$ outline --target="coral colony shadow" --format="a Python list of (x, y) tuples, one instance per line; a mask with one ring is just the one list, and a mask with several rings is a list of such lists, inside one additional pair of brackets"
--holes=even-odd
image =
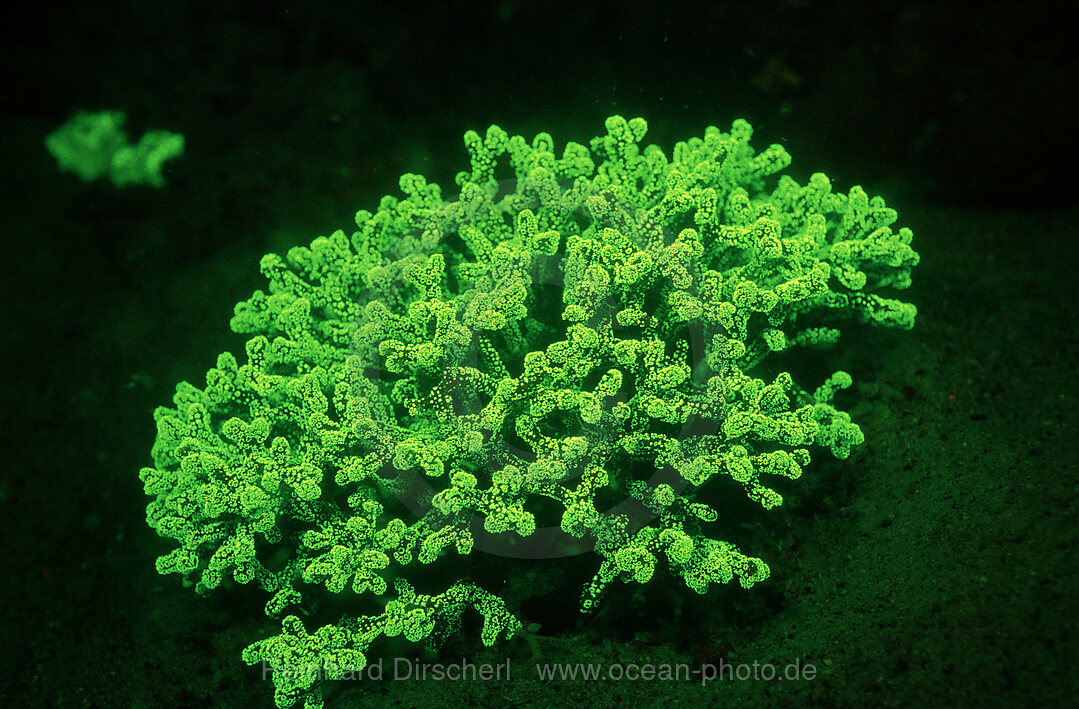
[[(785, 175), (770, 181), (791, 159), (778, 144), (754, 153), (749, 123), (737, 119), (727, 133), (712, 127), (667, 151), (642, 144), (647, 123), (614, 116), (589, 144), (567, 143), (558, 158), (551, 135), (511, 136), (496, 126), (464, 134), (471, 167), (456, 176), (458, 197), (446, 201), (439, 186), (411, 173), (400, 178), (403, 198), (386, 196), (375, 212), (361, 210), (351, 237), (341, 231), (260, 261), (269, 288), (238, 304), (230, 327), (246, 338), (246, 362), (222, 353), (201, 388), (182, 381), (170, 407), (158, 407), (154, 466), (142, 469), (149, 525), (178, 545), (156, 561), (160, 574), (179, 573), (203, 595), (224, 584), (255, 584), (267, 593), (266, 614), (281, 619), (281, 632), (248, 646), (242, 659), (272, 669), (278, 706), (322, 707), (321, 680), (362, 668), (380, 635), (429, 642), (458, 632), (461, 615), (470, 606), (484, 618), (479, 640), (489, 645), (521, 627), (502, 598), (454, 571), (463, 555), (536, 559), (593, 554), (598, 568), (580, 595), (581, 612), (594, 610), (611, 581), (646, 583), (658, 575), (702, 594), (715, 582), (751, 587), (769, 576), (768, 564), (709, 534), (720, 513), (700, 495), (744, 495), (770, 510), (783, 502), (768, 478), (799, 478), (816, 448), (845, 459), (863, 432), (832, 400), (852, 379), (838, 371), (811, 389), (785, 371), (766, 380), (755, 375), (768, 355), (836, 342), (846, 320), (909, 330), (916, 308), (888, 294), (908, 287), (917, 258), (909, 228), (891, 229), (897, 213), (856, 186), (839, 194), (819, 172), (804, 187)], [(354, 610), (315, 629), (311, 609), (321, 594), (347, 594)]]

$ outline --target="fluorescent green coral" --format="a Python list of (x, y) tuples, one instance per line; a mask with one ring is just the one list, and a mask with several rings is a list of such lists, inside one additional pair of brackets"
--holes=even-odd
[[(647, 123), (612, 116), (602, 137), (564, 146), (560, 157), (546, 132), (528, 140), (497, 128), (464, 135), (471, 168), (457, 175), (458, 197), (446, 200), (440, 187), (410, 173), (399, 180), (403, 197), (384, 197), (377, 210), (357, 212), (355, 233), (338, 232), (260, 261), (269, 286), (236, 306), (231, 328), (248, 337), (245, 362), (223, 353), (201, 389), (182, 382), (170, 407), (158, 408), (154, 466), (143, 470), (150, 524), (177, 546), (157, 561), (161, 573), (181, 573), (202, 593), (228, 582), (255, 583), (268, 594), (267, 614), (286, 616), (282, 633), (248, 647), (244, 658), (280, 666), (363, 666), (372, 643), (383, 634), (417, 641), (454, 632), (460, 614), (471, 606), (485, 618), (485, 644), (520, 627), (504, 600), (467, 580), (417, 593), (426, 568), (454, 569), (460, 556), (496, 547), (524, 557), (557, 556), (550, 534), (562, 535), (564, 548), (595, 547), (598, 571), (584, 586), (581, 609), (595, 609), (609, 583), (675, 579), (697, 593), (734, 580), (747, 588), (768, 578), (769, 565), (708, 534), (724, 495), (744, 495), (769, 509), (783, 502), (772, 480), (799, 478), (817, 447), (844, 459), (864, 437), (833, 398), (853, 381), (840, 371), (810, 392), (786, 372), (765, 374), (769, 354), (836, 343), (846, 320), (904, 329), (913, 326), (915, 307), (896, 298), (917, 262), (909, 229), (892, 230), (896, 213), (858, 187), (838, 194), (820, 173), (803, 186), (786, 177), (768, 180), (791, 161), (780, 145), (754, 153), (749, 123), (737, 120), (727, 133), (713, 127), (667, 151), (643, 143)], [(309, 635), (299, 617), (317, 593), (352, 594), (355, 610)], [(277, 705), (322, 706), (317, 676), (279, 672)], [(627, 496), (649, 512), (644, 520), (596, 504), (600, 494)]]
[(148, 184), (155, 187), (163, 187), (164, 180), (161, 170), (165, 161), (182, 155), (184, 151), (184, 139), (182, 135), (156, 130), (146, 132), (136, 144), (131, 144), (122, 128), (126, 116), (121, 111), (105, 111), (97, 113), (79, 112), (60, 128), (45, 138), (46, 149), (57, 159), (60, 170), (75, 172), (84, 181), (90, 181), (107, 176), (117, 188), (132, 184)]
[(433, 596), (419, 594), (404, 580), (398, 579), (395, 584), (397, 598), (386, 603), (384, 612), (376, 616), (343, 619), (339, 624), (322, 626), (312, 634), (308, 633), (299, 617), (291, 614), (282, 620), (282, 633), (250, 645), (243, 651), (243, 660), (249, 664), (265, 663), (266, 670), (271, 672), (276, 686), (275, 700), (278, 707), (289, 707), (302, 699), (304, 707), (311, 709), (323, 706), (320, 682), (323, 678), (336, 679), (366, 667), (366, 649), (381, 636), (391, 637), (402, 636), (412, 642), (420, 642), (429, 636), (436, 627), (455, 624), (466, 608), (474, 608), (485, 619), (480, 640), (490, 646), (501, 635), (510, 636), (520, 628), (520, 623), (507, 613), (502, 601), (469, 583), (457, 583), (442, 593)]

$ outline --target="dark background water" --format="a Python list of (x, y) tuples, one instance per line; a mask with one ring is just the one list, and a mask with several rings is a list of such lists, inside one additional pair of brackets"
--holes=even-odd
[[(616, 589), (595, 617), (575, 613), (578, 578), (556, 564), (540, 565), (502, 590), (538, 632), (486, 649), (464, 636), (429, 660), (513, 661), (510, 682), (344, 682), (331, 691), (339, 705), (653, 705), (687, 701), (735, 705), (1076, 706), (1076, 297), (1076, 54), (1067, 3), (827, 3), (793, 0), (773, 3), (352, 3), (221, 2), (40, 4), (7, 11), (0, 45), (3, 235), (4, 412), (0, 504), (3, 521), (3, 704), (10, 706), (269, 706), (271, 687), (238, 658), (242, 646), (275, 630), (255, 593), (222, 590), (203, 600), (153, 569), (154, 557), (170, 548), (145, 525), (138, 469), (150, 462), (153, 407), (168, 402), (177, 380), (199, 381), (220, 351), (243, 348), (227, 326), (233, 303), (262, 286), (258, 257), (351, 225), (356, 209), (373, 208), (403, 172), (420, 172), (447, 186), (466, 162), (460, 134), (496, 122), (512, 133), (550, 132), (558, 144), (599, 134), (606, 115), (646, 116), (650, 142), (666, 145), (742, 116), (755, 125), (755, 146), (782, 142), (794, 157), (792, 177), (825, 171), (840, 190), (859, 183), (897, 208), (923, 258), (908, 297), (919, 306), (919, 325), (911, 333), (861, 333), (828, 354), (827, 366), (848, 369), (858, 382), (846, 402), (869, 440), (847, 462), (817, 461), (776, 512), (746, 516), (743, 547), (769, 560), (774, 576), (754, 590), (718, 589), (701, 598), (662, 581)], [(126, 110), (131, 134), (160, 127), (186, 135), (187, 154), (167, 167), (167, 188), (116, 188), (59, 172), (42, 139), (77, 110)], [(808, 682), (535, 681), (535, 662), (720, 662), (813, 663), (818, 675)], [(418, 647), (388, 645), (385, 653), (424, 657)]]

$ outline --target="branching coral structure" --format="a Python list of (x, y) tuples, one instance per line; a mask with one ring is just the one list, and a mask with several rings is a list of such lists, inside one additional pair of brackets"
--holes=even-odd
[(57, 159), (60, 170), (75, 172), (85, 182), (107, 177), (118, 187), (147, 184), (154, 187), (163, 187), (165, 183), (162, 171), (165, 162), (183, 154), (185, 142), (182, 135), (159, 130), (145, 132), (137, 144), (130, 143), (122, 128), (127, 116), (121, 111), (103, 111), (98, 113), (78, 112), (68, 122), (45, 138), (46, 149)]
[[(769, 565), (708, 532), (720, 513), (703, 490), (746, 496), (768, 509), (783, 503), (770, 480), (800, 477), (815, 448), (845, 459), (864, 434), (832, 398), (853, 381), (842, 371), (805, 390), (786, 371), (765, 379), (754, 376), (773, 353), (837, 342), (844, 321), (910, 329), (916, 308), (889, 293), (908, 287), (917, 258), (909, 228), (893, 229), (897, 213), (856, 186), (843, 195), (819, 172), (804, 185), (779, 174), (791, 158), (778, 144), (755, 153), (746, 121), (677, 143), (671, 152), (643, 143), (646, 121), (612, 116), (590, 144), (567, 143), (558, 157), (551, 135), (511, 136), (497, 126), (464, 135), (472, 166), (456, 176), (456, 198), (414, 173), (400, 178), (403, 197), (384, 196), (376, 212), (359, 211), (352, 236), (341, 231), (260, 261), (269, 287), (236, 306), (231, 328), (247, 337), (245, 361), (224, 352), (202, 386), (178, 384), (172, 407), (158, 407), (154, 465), (143, 469), (148, 524), (177, 546), (156, 561), (160, 574), (179, 573), (202, 594), (229, 583), (255, 584), (267, 594), (266, 614), (282, 618), (281, 632), (247, 647), (244, 660), (273, 667), (277, 706), (322, 707), (321, 680), (363, 667), (381, 635), (418, 641), (457, 632), (463, 611), (478, 610), (486, 645), (513, 634), (521, 623), (496, 593), (454, 573), (463, 555), (488, 553), (527, 559), (591, 552), (596, 574), (584, 583), (580, 607), (588, 613), (614, 580), (643, 584), (661, 576), (703, 595), (710, 585), (736, 581), (746, 589), (769, 577)], [(341, 616), (311, 631), (304, 621), (318, 595), (338, 598)], [(424, 588), (434, 578), (451, 578), (439, 588)]]

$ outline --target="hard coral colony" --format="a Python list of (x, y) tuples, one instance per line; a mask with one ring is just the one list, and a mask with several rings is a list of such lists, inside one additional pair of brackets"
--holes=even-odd
[[(203, 594), (227, 582), (254, 583), (269, 595), (266, 613), (283, 619), (281, 632), (247, 647), (244, 660), (273, 666), (277, 706), (322, 706), (320, 678), (365, 665), (371, 643), (383, 635), (419, 640), (454, 632), (462, 612), (470, 606), (483, 616), (482, 642), (489, 644), (521, 627), (503, 599), (453, 571), (474, 546), (524, 558), (556, 556), (568, 540), (593, 551), (599, 568), (583, 590), (581, 610), (593, 609), (608, 583), (680, 578), (695, 593), (736, 579), (746, 589), (768, 577), (767, 563), (708, 533), (719, 513), (700, 491), (740, 489), (766, 509), (782, 504), (768, 477), (798, 478), (816, 446), (844, 459), (864, 438), (858, 426), (832, 404), (835, 391), (851, 386), (851, 376), (838, 371), (810, 393), (784, 371), (766, 381), (753, 375), (770, 354), (838, 340), (837, 322), (849, 319), (908, 330), (914, 325), (915, 307), (880, 293), (907, 287), (918, 258), (909, 229), (892, 230), (897, 214), (857, 186), (842, 195), (818, 172), (803, 186), (783, 175), (769, 192), (765, 180), (790, 164), (788, 152), (776, 144), (755, 155), (747, 121), (676, 144), (670, 157), (656, 145), (641, 146), (647, 122), (613, 115), (589, 146), (569, 142), (557, 158), (551, 136), (540, 132), (531, 142), (495, 127), (464, 135), (472, 168), (457, 175), (458, 199), (446, 201), (439, 186), (409, 173), (399, 180), (405, 198), (383, 197), (377, 212), (359, 211), (351, 238), (340, 231), (260, 262), (270, 286), (237, 305), (230, 327), (248, 338), (245, 363), (224, 352), (201, 387), (179, 383), (172, 406), (158, 408), (154, 466), (142, 469), (151, 526), (178, 545), (156, 561), (160, 573), (179, 573)], [(299, 620), (321, 589), (351, 596), (350, 611), (312, 632)], [(420, 592), (422, 582), (447, 576), (452, 580)], [(324, 673), (282, 671), (296, 666), (324, 668)], [(508, 160), (512, 179), (496, 180)]]

